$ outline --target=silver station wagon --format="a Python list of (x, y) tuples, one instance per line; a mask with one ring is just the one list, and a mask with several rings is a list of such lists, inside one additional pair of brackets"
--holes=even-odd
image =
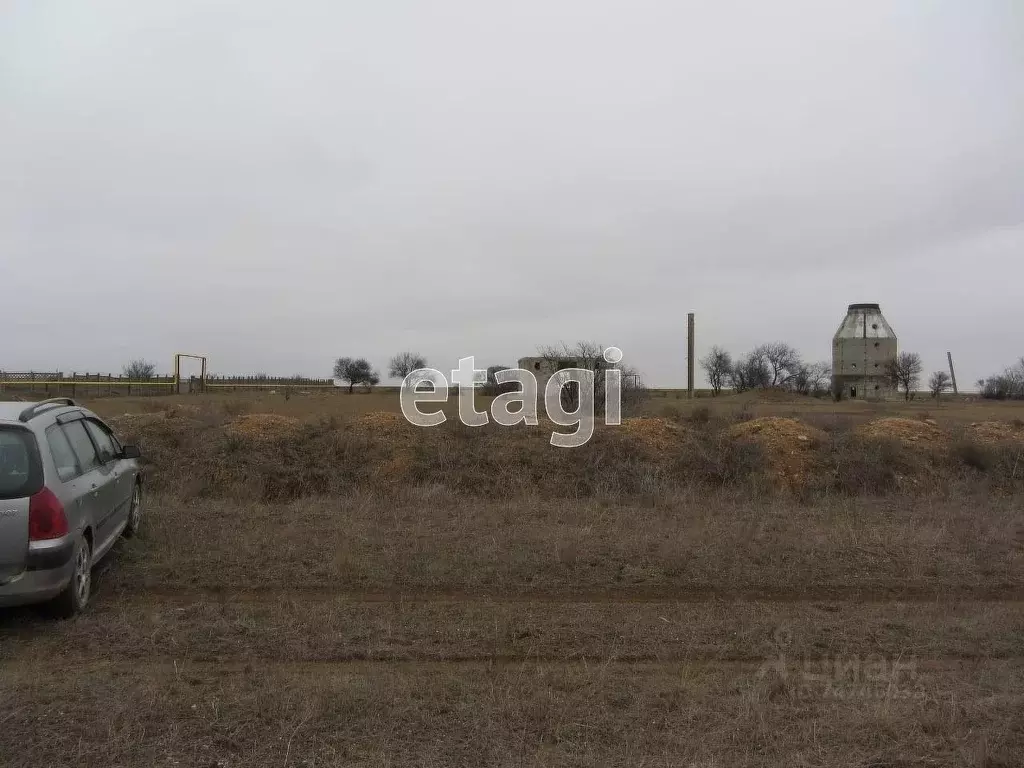
[(70, 617), (89, 604), (92, 567), (108, 553), (120, 535), (132, 536), (140, 529), (142, 474), (137, 460), (141, 454), (136, 446), (122, 445), (107, 423), (69, 398), (55, 398), (36, 403), (0, 402), (0, 606), (47, 602), (57, 616)]

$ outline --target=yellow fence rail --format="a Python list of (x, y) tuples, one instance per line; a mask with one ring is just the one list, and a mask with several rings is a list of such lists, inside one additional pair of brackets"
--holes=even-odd
[(0, 386), (11, 386), (16, 387), (28, 385), (63, 386), (79, 385), (84, 386), (155, 386), (174, 387), (175, 383), (171, 381), (162, 382), (144, 381), (104, 380), (100, 379), (80, 380), (66, 379), (40, 380), (36, 381), (28, 380), (6, 380), (0, 379)]
[(331, 389), (340, 388), (333, 384), (305, 384), (301, 382), (259, 383), (248, 383), (244, 382), (234, 383), (215, 383), (207, 382), (199, 385), (206, 389), (219, 388), (275, 388), (292, 387), (304, 389), (309, 389), (322, 388)]

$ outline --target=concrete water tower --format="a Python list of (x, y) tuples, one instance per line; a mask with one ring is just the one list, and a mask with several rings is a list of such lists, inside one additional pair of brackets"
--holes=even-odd
[(842, 397), (856, 399), (882, 399), (892, 394), (892, 387), (885, 374), (885, 362), (897, 355), (897, 337), (883, 315), (878, 304), (861, 303), (849, 305), (846, 316), (834, 336), (832, 366), (834, 388), (841, 387)]

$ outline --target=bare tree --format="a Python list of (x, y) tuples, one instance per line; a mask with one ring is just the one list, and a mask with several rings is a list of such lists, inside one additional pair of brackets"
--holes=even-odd
[(810, 393), (817, 398), (830, 392), (831, 379), (832, 373), (832, 364), (828, 361), (819, 361), (808, 366), (810, 387)]
[(829, 382), (831, 374), (831, 364), (824, 361), (813, 363), (801, 363), (792, 373), (786, 383), (787, 387), (798, 394), (820, 396), (829, 391)]
[(427, 367), (427, 362), (425, 357), (417, 353), (407, 351), (394, 355), (389, 362), (389, 376), (393, 378), (398, 378), (404, 380), (411, 372)]
[(811, 374), (809, 365), (803, 364), (788, 377), (785, 383), (785, 388), (802, 395), (806, 395), (810, 394), (811, 384), (810, 376)]
[[(617, 363), (609, 363), (604, 358), (605, 346), (591, 341), (581, 341), (574, 344), (565, 343), (538, 347), (538, 356), (553, 363), (571, 362), (574, 367), (595, 371), (594, 384), (595, 410), (602, 413), (605, 405), (605, 380), (602, 371), (609, 369), (617, 369), (622, 371), (622, 405), (623, 414), (638, 405), (646, 398), (647, 390), (643, 385), (639, 373), (621, 361)], [(573, 410), (578, 404), (578, 394), (573, 387), (564, 387), (561, 394), (563, 405), (567, 410)]]
[(353, 358), (343, 357), (336, 360), (333, 372), (335, 378), (344, 381), (349, 385), (348, 390), (351, 395), (356, 384), (361, 384), (368, 388), (379, 383), (380, 379), (379, 373), (373, 370), (369, 362), (363, 358)]
[(705, 355), (699, 361), (700, 365), (704, 371), (713, 395), (717, 396), (728, 381), (733, 369), (733, 362), (730, 353), (724, 349), (716, 345)]
[(615, 366), (622, 371), (622, 413), (626, 415), (632, 413), (644, 403), (649, 396), (649, 391), (643, 381), (639, 370), (631, 366), (619, 363)]
[(735, 362), (733, 367), (729, 374), (728, 382), (730, 386), (735, 393), (743, 393), (749, 389), (746, 367), (743, 363), (744, 358)]
[(920, 376), (923, 370), (923, 364), (919, 353), (901, 352), (895, 357), (887, 361), (884, 366), (884, 372), (890, 383), (898, 390), (902, 389), (906, 400), (910, 400), (912, 391), (916, 390), (920, 380)]
[(928, 382), (928, 386), (933, 398), (939, 399), (943, 392), (951, 388), (951, 382), (950, 373), (940, 370), (932, 373)]
[(550, 345), (538, 347), (538, 356), (550, 361), (571, 360), (579, 367), (594, 370), (598, 368), (603, 364), (608, 367), (604, 360), (603, 354), (605, 347), (595, 342), (587, 341), (583, 341), (573, 344), (563, 343), (556, 345)]
[(760, 345), (755, 351), (766, 363), (771, 373), (770, 380), (767, 386), (772, 388), (785, 385), (791, 377), (799, 371), (801, 366), (800, 354), (791, 346), (783, 342), (774, 342)]
[(730, 379), (734, 390), (740, 392), (756, 388), (768, 388), (771, 384), (772, 372), (762, 347), (757, 347), (745, 356), (735, 362)]
[(508, 392), (514, 392), (519, 390), (518, 385), (514, 382), (507, 382), (500, 384), (496, 381), (496, 373), (504, 370), (508, 370), (510, 366), (500, 365), (492, 365), (487, 368), (486, 373), (486, 379), (481, 391), (483, 395), (494, 396)]
[(1016, 365), (1008, 368), (1002, 373), (994, 375), (984, 379), (979, 379), (977, 383), (982, 397), (989, 399), (1012, 399), (1016, 400), (1024, 399), (1024, 358), (1021, 358)]
[(144, 381), (150, 379), (154, 376), (156, 368), (156, 364), (140, 358), (132, 361), (123, 367), (123, 374), (132, 381)]

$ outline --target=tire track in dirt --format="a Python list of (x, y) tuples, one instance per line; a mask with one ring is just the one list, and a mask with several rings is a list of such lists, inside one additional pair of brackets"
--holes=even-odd
[(836, 657), (901, 656), (953, 659), (1024, 659), (1024, 639), (1018, 631), (1024, 623), (1024, 603), (853, 604), (736, 602), (710, 604), (634, 603), (456, 602), (357, 603), (342, 600), (273, 602), (110, 600), (96, 602), (87, 613), (71, 622), (53, 622), (29, 611), (0, 622), (0, 660), (25, 662), (63, 656), (78, 659), (191, 659), (211, 662), (237, 660), (397, 663), (407, 661), (493, 662), (590, 660), (623, 662), (764, 661), (783, 656), (811, 661)]
[(116, 590), (100, 591), (99, 597), (127, 597), (131, 600), (150, 599), (157, 603), (190, 602), (201, 600), (240, 602), (264, 602), (304, 600), (342, 600), (361, 603), (419, 602), (547, 603), (586, 604), (616, 603), (629, 604), (657, 603), (762, 602), (787, 603), (822, 602), (883, 603), (903, 602), (914, 603), (949, 602), (1024, 603), (1024, 586), (1010, 585), (971, 587), (865, 587), (841, 585), (821, 585), (799, 590), (772, 588), (721, 588), (702, 586), (684, 588), (575, 591), (571, 592), (531, 591), (493, 593), (458, 590), (405, 590), (400, 588), (366, 591), (339, 589), (333, 590), (318, 586), (261, 587), (241, 586), (192, 586), (156, 585), (127, 588), (119, 584)]
[[(428, 670), (467, 667), (482, 668), (528, 666), (587, 669), (599, 666), (634, 666), (651, 672), (667, 668), (684, 669), (688, 672), (727, 670), (739, 672), (768, 670), (806, 670), (809, 666), (837, 662), (836, 656), (812, 659), (758, 658), (654, 658), (624, 655), (620, 657), (538, 657), (516, 656), (429, 658), (347, 658), (294, 661), (258, 658), (252, 659), (213, 659), (157, 657), (134, 660), (113, 660), (103, 657), (77, 659), (76, 674), (96, 672), (119, 676), (183, 676), (187, 674), (208, 677), (256, 674), (317, 676), (331, 673), (348, 674), (363, 668), (369, 672), (383, 668)], [(988, 665), (1002, 665), (1023, 661), (1024, 657), (972, 657), (945, 656), (941, 657), (905, 657), (899, 661), (906, 667), (925, 672), (949, 672), (972, 671)], [(52, 664), (42, 660), (19, 661), (0, 661), (0, 677), (52, 676)]]

